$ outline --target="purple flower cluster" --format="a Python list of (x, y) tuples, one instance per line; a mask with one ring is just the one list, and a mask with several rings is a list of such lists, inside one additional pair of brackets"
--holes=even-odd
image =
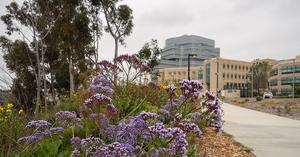
[(110, 103), (111, 103), (111, 98), (107, 96), (102, 94), (97, 93), (91, 96), (91, 97), (86, 100), (85, 100), (84, 104), (86, 107), (91, 108), (93, 107), (94, 102), (101, 103), (105, 102)]
[(129, 119), (120, 121), (118, 125), (117, 137), (117, 141), (123, 143), (127, 143), (132, 145), (136, 145), (138, 141), (138, 137), (139, 137), (145, 142), (149, 141), (151, 137), (151, 135), (148, 128), (148, 122), (144, 120), (141, 116), (136, 116), (138, 117), (129, 117)]
[(159, 117), (160, 116), (156, 113), (154, 113), (142, 111), (139, 115), (143, 120), (151, 119), (155, 119)]
[(27, 124), (26, 127), (27, 128), (37, 128), (48, 127), (52, 124), (44, 120), (35, 120), (37, 121), (32, 121)]
[(151, 70), (151, 69), (148, 63), (142, 61), (135, 55), (131, 55), (123, 54), (125, 55), (121, 55), (116, 58), (115, 59), (114, 61), (120, 64), (122, 64), (122, 62), (126, 62), (134, 68), (136, 69), (140, 69), (138, 70), (143, 73), (144, 72), (150, 72)]
[(170, 112), (177, 110), (179, 106), (179, 101), (175, 99), (169, 99), (166, 103), (162, 108)]
[(60, 127), (52, 127), (54, 128), (50, 128), (50, 131), (56, 134), (63, 133), (64, 132), (64, 128)]
[(75, 112), (65, 111), (60, 111), (55, 114), (56, 119), (59, 125), (63, 127), (69, 127), (71, 126), (76, 127), (80, 127), (81, 125), (81, 119), (77, 117), (76, 113)]
[(112, 104), (108, 104), (107, 107), (108, 115), (111, 117), (115, 118), (117, 116), (118, 112), (117, 108)]
[(105, 157), (109, 156), (120, 157), (128, 157), (133, 155), (135, 151), (134, 147), (128, 144), (116, 142), (109, 144), (108, 145), (103, 143), (102, 139), (94, 137), (90, 137), (85, 139), (81, 139), (77, 137), (75, 137), (71, 139), (71, 142), (74, 148), (74, 150), (71, 155), (71, 157), (76, 157), (80, 156), (81, 152), (81, 150), (85, 157)]
[(38, 131), (35, 131), (32, 135), (19, 138), (18, 141), (20, 143), (21, 143), (25, 142), (30, 144), (33, 143), (37, 142), (42, 139), (42, 138), (51, 136), (51, 132), (48, 130), (41, 131), (37, 130)]
[(177, 94), (175, 93), (176, 87), (173, 85), (169, 85), (169, 87), (168, 85), (166, 89), (171, 98), (175, 96)]
[(187, 156), (187, 151), (186, 147), (188, 146), (188, 143), (186, 139), (186, 135), (183, 131), (183, 130), (177, 127), (171, 128), (165, 128), (163, 124), (164, 123), (157, 123), (153, 126), (150, 126), (149, 128), (150, 132), (162, 140), (171, 139), (171, 140), (168, 145), (168, 156), (174, 156), (176, 155)]
[[(34, 128), (35, 128), (35, 130), (31, 135), (22, 137), (18, 139), (18, 142), (21, 143), (33, 143), (37, 142), (42, 139), (42, 138), (51, 136), (51, 132), (49, 130), (50, 125), (51, 127), (51, 123), (48, 122), (43, 120), (35, 120), (37, 121), (32, 121), (27, 124), (25, 128), (29, 129)], [(50, 130), (56, 133), (52, 128)]]
[(93, 81), (90, 86), (87, 90), (88, 92), (93, 93), (98, 92), (106, 94), (108, 96), (112, 96), (114, 91), (113, 92), (112, 85), (111, 81), (107, 79), (107, 78), (100, 74), (93, 80)]
[(187, 80), (183, 80), (179, 82), (181, 91), (183, 92), (181, 93), (185, 96), (186, 100), (187, 98), (191, 98), (194, 102), (198, 97), (198, 96), (200, 93), (200, 92), (203, 88), (203, 84), (195, 80), (190, 80), (192, 81)]
[(222, 117), (221, 107), (222, 103), (214, 94), (210, 92), (206, 92), (205, 95), (206, 98), (204, 102), (202, 102), (202, 106), (207, 109), (207, 112), (209, 112), (213, 113), (213, 115), (212, 119), (208, 118), (209, 124), (211, 126), (215, 127), (217, 132), (220, 132), (221, 130), (222, 124), (221, 115)]
[(116, 65), (106, 60), (105, 60), (98, 62), (97, 65), (98, 72), (103, 76), (107, 78), (107, 80), (109, 80), (113, 82), (113, 78), (115, 74), (117, 74), (120, 70), (120, 68)]
[(179, 127), (186, 132), (190, 132), (200, 137), (202, 133), (199, 127), (194, 123), (190, 121), (185, 119), (186, 120), (182, 120), (179, 124)]

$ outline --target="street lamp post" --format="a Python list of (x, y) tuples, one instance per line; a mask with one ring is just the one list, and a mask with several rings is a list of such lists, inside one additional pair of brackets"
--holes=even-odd
[(296, 68), (295, 64), (295, 60), (293, 60), (293, 100), (295, 97), (295, 72)]
[(190, 57), (195, 57), (198, 55), (194, 54), (188, 54), (188, 80), (190, 81), (191, 80), (190, 75)]

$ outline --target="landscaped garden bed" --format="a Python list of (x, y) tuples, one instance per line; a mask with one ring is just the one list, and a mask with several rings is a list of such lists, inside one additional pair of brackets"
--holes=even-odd
[[(2, 156), (70, 156), (74, 157), (87, 156), (99, 157), (108, 156), (120, 157), (127, 156), (168, 156), (251, 156), (250, 152), (241, 145), (237, 144), (232, 138), (222, 133), (222, 102), (212, 93), (202, 91), (203, 85), (197, 81), (182, 80), (177, 85), (159, 86), (153, 83), (146, 85), (138, 85), (137, 78), (148, 70), (147, 65), (140, 61), (134, 56), (122, 55), (115, 59), (116, 64), (106, 61), (99, 62), (98, 67), (87, 82), (87, 86), (80, 89), (72, 98), (62, 98), (58, 106), (54, 106), (49, 112), (30, 116), (22, 111), (15, 109), (13, 105), (9, 104), (1, 109), (1, 133), (1, 150)], [(125, 64), (132, 68), (124, 68), (124, 64)], [(112, 78), (124, 78), (117, 81)]]

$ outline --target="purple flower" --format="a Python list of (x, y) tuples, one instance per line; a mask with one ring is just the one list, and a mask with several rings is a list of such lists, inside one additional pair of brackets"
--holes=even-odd
[(64, 128), (60, 127), (53, 127), (55, 128), (50, 128), (50, 131), (56, 134), (61, 133), (65, 132), (64, 131)]
[(155, 157), (166, 156), (168, 152), (168, 149), (166, 148), (159, 148), (155, 149), (151, 154), (151, 157)]
[(176, 88), (174, 85), (171, 85), (167, 86), (166, 90), (167, 90), (170, 96), (171, 97), (175, 96), (175, 92)]
[(92, 108), (93, 107), (93, 103), (95, 102), (99, 103), (108, 102), (106, 103), (111, 103), (111, 98), (106, 96), (102, 94), (97, 93), (95, 94), (86, 100), (85, 99), (84, 105), (88, 107), (88, 108)]
[(150, 119), (155, 119), (159, 117), (160, 116), (156, 113), (154, 113), (142, 111), (139, 115), (141, 118), (145, 120)]
[(100, 74), (93, 80), (93, 81), (90, 86), (87, 90), (89, 92), (100, 92), (106, 94), (108, 96), (112, 96), (114, 91), (113, 92), (112, 85), (111, 81), (107, 79), (107, 78)]
[(35, 131), (32, 135), (26, 137), (22, 137), (18, 139), (18, 142), (21, 143), (25, 142), (28, 143), (33, 143), (37, 142), (42, 139), (42, 138), (51, 136), (51, 132), (50, 134), (49, 130), (41, 131), (37, 130), (39, 131)]
[(67, 127), (72, 126), (80, 127), (81, 119), (79, 118), (77, 118), (77, 116), (75, 112), (65, 111), (60, 111), (55, 114), (57, 122), (59, 122), (57, 123), (63, 127)]
[(37, 121), (32, 121), (27, 124), (25, 128), (37, 128), (44, 127), (48, 127), (52, 124), (44, 120), (35, 120)]
[(179, 127), (186, 132), (190, 132), (200, 137), (202, 133), (199, 127), (197, 127), (199, 126), (187, 120), (183, 120), (179, 123)]
[(190, 80), (192, 81), (187, 80), (183, 80), (179, 82), (181, 91), (182, 91), (183, 96), (185, 96), (187, 98), (191, 98), (192, 101), (195, 101), (198, 97), (198, 96), (203, 88), (203, 84), (195, 80)]
[(73, 150), (71, 155), (69, 156), (72, 157), (80, 157), (80, 151), (76, 149), (74, 150)]
[(86, 151), (91, 147), (94, 146), (100, 146), (104, 143), (103, 140), (97, 137), (89, 137), (81, 140), (81, 144), (80, 144), (82, 149)]
[(107, 110), (110, 116), (114, 118), (117, 116), (118, 112), (118, 111), (114, 105), (112, 104), (108, 104), (107, 106)]
[(76, 149), (80, 149), (81, 145), (81, 139), (78, 137), (72, 137), (70, 140), (72, 147)]
[(114, 125), (108, 124), (110, 125), (105, 126), (104, 128), (100, 129), (99, 133), (101, 134), (99, 135), (105, 138), (109, 141), (112, 141), (113, 140), (116, 129), (116, 126)]

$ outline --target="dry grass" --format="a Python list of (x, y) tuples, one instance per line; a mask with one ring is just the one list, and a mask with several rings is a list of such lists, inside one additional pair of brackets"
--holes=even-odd
[(268, 99), (260, 101), (257, 101), (253, 98), (225, 98), (224, 102), (243, 107), (251, 109), (269, 113), (276, 115), (277, 115), (294, 119), (300, 120), (300, 98), (294, 98), (296, 99), (289, 98), (279, 99), (273, 98), (275, 99)]

